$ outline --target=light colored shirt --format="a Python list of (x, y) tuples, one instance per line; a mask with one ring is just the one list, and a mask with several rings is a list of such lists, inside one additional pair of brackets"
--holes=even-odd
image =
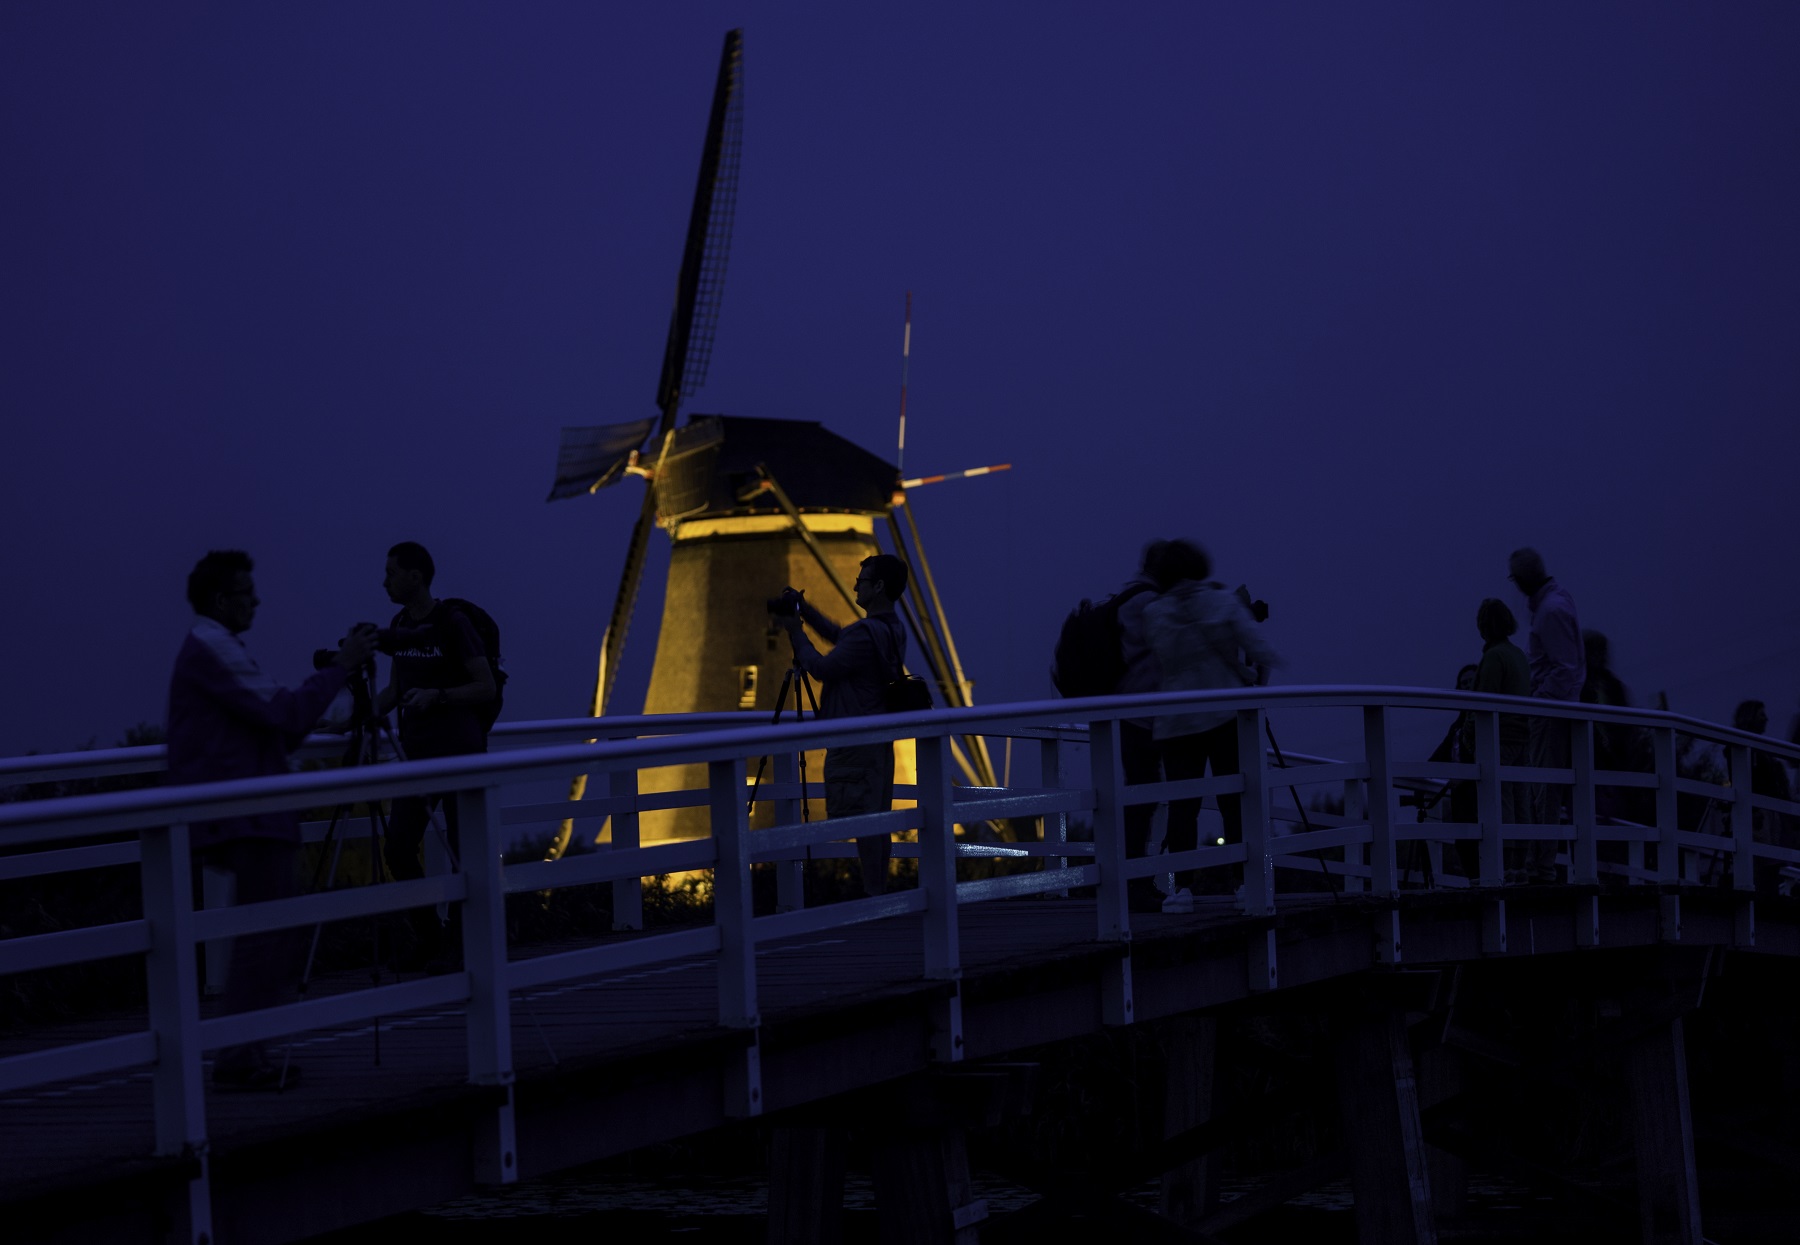
[[(189, 784), (287, 773), (289, 753), (302, 742), (346, 681), (346, 673), (335, 665), (314, 673), (296, 690), (283, 689), (259, 669), (241, 639), (215, 620), (199, 618), (179, 651), (171, 680), (167, 728), (167, 781), (171, 784)], [(235, 838), (272, 838), (298, 842), (300, 814), (296, 811), (244, 815), (191, 827), (193, 845), (202, 848)]]
[[(1231, 689), (1253, 685), (1258, 679), (1255, 667), (1279, 665), (1281, 659), (1263, 637), (1253, 616), (1235, 593), (1212, 581), (1184, 581), (1149, 602), (1144, 611), (1146, 635), (1161, 674), (1161, 691)], [(1203, 732), (1232, 720), (1231, 710), (1220, 710), (1155, 718), (1154, 737), (1161, 739)], [(1240, 654), (1249, 656), (1249, 666)]]
[(1529, 658), (1531, 695), (1540, 698), (1565, 701), (1578, 701), (1586, 678), (1585, 653), (1575, 606), (1571, 596), (1553, 579), (1549, 579), (1530, 597), (1531, 623)]

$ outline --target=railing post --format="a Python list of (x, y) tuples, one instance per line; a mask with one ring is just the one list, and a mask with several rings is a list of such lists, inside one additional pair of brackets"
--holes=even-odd
[(1657, 783), (1655, 804), (1658, 836), (1658, 856), (1655, 877), (1660, 884), (1672, 884), (1679, 881), (1678, 798), (1676, 783), (1678, 775), (1675, 733), (1672, 727), (1653, 727), (1653, 750)]
[(1371, 831), (1370, 860), (1372, 893), (1379, 896), (1392, 896), (1398, 892), (1397, 865), (1394, 838), (1397, 810), (1392, 773), (1386, 710), (1383, 705), (1364, 706), (1364, 743), (1369, 772), (1368, 818)]
[(745, 794), (745, 764), (742, 758), (709, 762), (711, 829), (717, 850), (714, 884), (715, 919), (720, 933), (719, 988), (720, 1024), (727, 1027), (752, 1028), (759, 1024), (750, 882), (750, 842), (746, 827)]
[(728, 1067), (725, 1086), (725, 1113), (738, 1119), (762, 1114), (760, 1042), (750, 865), (750, 842), (746, 796), (746, 763), (741, 757), (708, 764), (710, 827), (716, 850), (714, 877), (714, 914), (721, 941), (717, 970), (720, 1025), (748, 1031), (749, 1037), (740, 1062)]
[[(773, 866), (776, 874), (777, 912), (800, 911), (805, 906), (804, 885), (804, 860), (777, 860)], [(785, 787), (797, 783), (798, 771), (795, 752), (782, 751), (773, 755), (773, 783)], [(797, 825), (801, 819), (802, 802), (800, 797), (781, 797), (773, 801), (773, 826)]]
[(1241, 835), (1245, 851), (1243, 909), (1247, 914), (1260, 916), (1273, 913), (1275, 905), (1274, 869), (1268, 811), (1267, 761), (1264, 742), (1264, 711), (1260, 708), (1238, 710), (1236, 718), (1240, 772), (1244, 785), (1240, 806)]
[(940, 1062), (961, 1062), (964, 1046), (960, 984), (961, 972), (956, 871), (954, 793), (947, 736), (918, 736), (916, 773), (918, 813), (919, 881), (926, 903), (923, 919), (923, 953), (925, 977), (952, 983), (951, 992), (934, 1006), (932, 1045), (933, 1058)]
[(954, 798), (946, 737), (942, 735), (917, 739), (917, 784), (920, 825), (918, 834), (920, 886), (925, 895), (924, 932), (925, 977), (953, 981), (961, 976), (954, 845)]
[(1134, 982), (1130, 952), (1131, 933), (1127, 881), (1124, 872), (1126, 857), (1124, 779), (1120, 746), (1121, 722), (1112, 719), (1090, 722), (1090, 757), (1091, 777), (1096, 794), (1094, 825), (1095, 862), (1097, 867), (1097, 938), (1120, 945), (1120, 959), (1106, 966), (1102, 976), (1101, 1005), (1103, 1024), (1119, 1026), (1135, 1023)]
[(1585, 718), (1570, 722), (1573, 776), (1572, 803), (1572, 838), (1570, 842), (1569, 879), (1572, 884), (1589, 885), (1598, 884), (1597, 831), (1593, 735), (1593, 721)]
[(1090, 723), (1090, 768), (1096, 799), (1094, 818), (1094, 859), (1099, 873), (1096, 887), (1098, 939), (1102, 941), (1130, 940), (1126, 879), (1123, 872), (1126, 854), (1124, 790), (1125, 786), (1120, 749), (1120, 722), (1111, 718)]
[(513, 1092), (514, 1078), (500, 824), (495, 788), (462, 789), (455, 794), (466, 897), (461, 904), (464, 965), (471, 983), (466, 1028), (470, 1083), (498, 1089), (491, 1129), (478, 1131), (475, 1158), (476, 1179), (485, 1184), (511, 1184), (518, 1179)]
[[(1041, 784), (1046, 788), (1059, 789), (1063, 786), (1063, 752), (1061, 739), (1047, 738), (1040, 741)], [(1044, 844), (1066, 844), (1068, 832), (1068, 816), (1066, 812), (1046, 813), (1042, 819), (1042, 840)], [(1068, 857), (1047, 857), (1044, 868), (1049, 869), (1062, 869), (1068, 866)], [(1067, 890), (1052, 893), (1067, 895)]]
[(1479, 879), (1481, 886), (1495, 887), (1503, 884), (1505, 849), (1498, 712), (1482, 709), (1473, 713), (1473, 728), (1478, 775), (1477, 782), (1477, 819), (1482, 832), (1478, 847)]
[(212, 1236), (203, 1074), (188, 826), (179, 824), (142, 830), (140, 840), (142, 904), (150, 939), (146, 968), (150, 1028), (155, 1037), (157, 1060), (152, 1076), (156, 1154), (160, 1156), (188, 1155), (198, 1164), (175, 1211), (182, 1220), (178, 1230), (189, 1242), (204, 1243)]
[[(1366, 793), (1364, 781), (1358, 779), (1348, 779), (1343, 784), (1344, 820), (1345, 824), (1352, 824), (1366, 817)], [(1362, 845), (1346, 845), (1341, 849), (1346, 870), (1341, 879), (1344, 891), (1364, 892), (1368, 889), (1367, 880), (1359, 875), (1352, 875), (1349, 871), (1349, 866), (1362, 863), (1365, 853)]]
[[(635, 801), (639, 793), (639, 770), (635, 766), (614, 770), (608, 774), (608, 796), (631, 801), (626, 811), (611, 814), (612, 849), (617, 852), (632, 852), (640, 847), (640, 818)], [(613, 926), (614, 930), (641, 930), (643, 926), (642, 877), (634, 876), (615, 880), (612, 884)]]
[(1752, 790), (1752, 753), (1748, 745), (1734, 744), (1727, 747), (1732, 801), (1729, 813), (1729, 824), (1733, 842), (1732, 865), (1732, 885), (1735, 890), (1749, 892), (1754, 890), (1755, 855), (1754, 850), (1754, 808), (1751, 802)]

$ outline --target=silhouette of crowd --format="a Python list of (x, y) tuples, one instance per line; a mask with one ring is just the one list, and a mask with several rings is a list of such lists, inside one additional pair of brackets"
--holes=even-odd
[[(1241, 586), (1233, 592), (1215, 579), (1209, 554), (1191, 541), (1158, 539), (1145, 546), (1137, 574), (1097, 607), (1086, 601), (1065, 625), (1052, 675), (1065, 695), (1230, 689), (1263, 684), (1280, 659), (1258, 628), (1268, 611)], [(1512, 607), (1498, 597), (1483, 598), (1474, 612), (1480, 653), (1455, 676), (1458, 690), (1531, 699), (1623, 708), (1637, 707), (1629, 688), (1613, 667), (1611, 642), (1603, 632), (1582, 627), (1573, 595), (1550, 572), (1537, 549), (1521, 546), (1507, 560), (1507, 578), (1524, 600), (1524, 648), (1514, 639), (1522, 626)], [(1238, 773), (1240, 742), (1233, 713), (1213, 711), (1125, 720), (1119, 727), (1123, 778), (1131, 786)], [(1498, 715), (1499, 761), (1506, 766), (1569, 770), (1573, 766), (1573, 720), (1521, 712)], [(1502, 782), (1500, 820), (1506, 825), (1569, 825), (1574, 821), (1569, 783)], [(1133, 879), (1127, 895), (1133, 910), (1190, 911), (1196, 894), (1236, 890), (1242, 883), (1242, 866), (1176, 874), (1167, 898), (1152, 879)], [(1592, 728), (1592, 761), (1595, 771), (1646, 774), (1655, 772), (1650, 732), (1636, 724), (1601, 720)], [(1566, 880), (1565, 841), (1547, 838), (1508, 843), (1503, 879), (1512, 885)], [(1594, 810), (1601, 822), (1652, 825), (1656, 817), (1654, 789), (1597, 783)], [(1477, 783), (1456, 781), (1418, 803), (1421, 817), (1438, 810), (1447, 822), (1477, 823)], [(1162, 850), (1173, 854), (1197, 847), (1202, 798), (1170, 801)], [(1768, 751), (1751, 749), (1753, 794), (1789, 801), (1795, 788), (1785, 761)], [(1724, 832), (1723, 803), (1682, 792), (1676, 810), (1683, 830)], [(1475, 713), (1462, 713), (1429, 759), (1465, 763), (1476, 760)], [(1759, 841), (1800, 850), (1800, 827), (1786, 813), (1756, 809), (1753, 829)], [(1681, 776), (1728, 782), (1729, 766), (1690, 739), (1676, 758)], [(1125, 811), (1126, 854), (1143, 857), (1150, 849), (1157, 805), (1132, 804)], [(1220, 845), (1241, 842), (1240, 797), (1219, 795)], [(1762, 700), (1746, 700), (1737, 707), (1732, 725), (1751, 734), (1767, 734), (1769, 716)], [(1084, 668), (1083, 651), (1116, 634), (1117, 665)], [(1458, 840), (1452, 854), (1463, 877), (1480, 877), (1475, 840)], [(1601, 862), (1627, 869), (1634, 859), (1628, 842), (1605, 842), (1599, 848)], [(1758, 889), (1779, 886), (1779, 866), (1759, 861)], [(1800, 745), (1800, 715), (1795, 716), (1787, 739)], [(1723, 877), (1722, 855), (1702, 868)]]

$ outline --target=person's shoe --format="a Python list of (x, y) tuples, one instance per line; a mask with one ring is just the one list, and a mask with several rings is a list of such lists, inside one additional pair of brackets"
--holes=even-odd
[(1179, 889), (1165, 899), (1161, 905), (1161, 911), (1166, 914), (1191, 914), (1194, 910), (1194, 897), (1191, 890), (1185, 887)]

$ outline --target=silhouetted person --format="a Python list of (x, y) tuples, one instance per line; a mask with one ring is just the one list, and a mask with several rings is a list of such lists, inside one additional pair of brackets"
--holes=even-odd
[[(487, 712), (499, 692), (491, 657), (468, 615), (432, 594), (436, 563), (424, 547), (410, 540), (392, 546), (385, 561), (383, 588), (392, 603), (402, 607), (390, 624), (396, 638), (389, 681), (376, 700), (378, 715), (399, 708), (399, 742), (408, 760), (483, 753), (487, 750)], [(434, 809), (441, 806), (448, 846), (453, 857), (461, 851), (456, 799), (433, 794), (394, 798), (384, 850), (387, 867), (395, 881), (423, 878), (422, 844)], [(460, 905), (451, 905), (451, 924), (448, 933), (432, 907), (408, 913), (416, 944), (398, 965), (402, 970), (453, 968), (460, 955)]]
[[(198, 618), (177, 656), (171, 681), (167, 727), (168, 782), (182, 784), (287, 774), (289, 753), (302, 742), (354, 671), (374, 651), (375, 629), (361, 626), (350, 631), (330, 666), (314, 673), (296, 690), (283, 689), (262, 672), (239, 637), (251, 627), (258, 605), (250, 556), (240, 551), (213, 551), (201, 559), (187, 578), (187, 597)], [(299, 812), (247, 814), (190, 826), (191, 842), (206, 864), (231, 875), (238, 905), (292, 897), (296, 892), (296, 856), (301, 842)], [(260, 1010), (282, 1004), (298, 986), (302, 955), (292, 929), (237, 938), (231, 954), (225, 1001), (228, 1012)], [(280, 1090), (297, 1080), (297, 1068), (282, 1070), (270, 1061), (263, 1043), (255, 1042), (222, 1050), (214, 1061), (213, 1081), (222, 1088)]]
[[(1125, 670), (1113, 694), (1155, 692), (1161, 688), (1161, 672), (1145, 635), (1145, 610), (1163, 586), (1158, 580), (1157, 566), (1169, 542), (1158, 538), (1144, 546), (1138, 572), (1116, 592), (1120, 650)], [(1123, 720), (1119, 728), (1122, 773), (1128, 786), (1153, 783), (1163, 780), (1162, 755), (1152, 730), (1153, 718)], [(1123, 816), (1127, 857), (1140, 857), (1146, 854), (1156, 811), (1155, 804), (1127, 805)], [(1128, 882), (1128, 903), (1133, 911), (1159, 911), (1163, 900), (1153, 878), (1135, 878)]]
[[(1794, 798), (1786, 767), (1779, 758), (1766, 752), (1751, 750), (1751, 787), (1753, 794), (1786, 801)], [(1757, 808), (1753, 813), (1753, 832), (1756, 840), (1790, 849), (1800, 847), (1800, 834), (1796, 834), (1792, 818), (1785, 814)], [(1764, 703), (1759, 700), (1745, 700), (1735, 707), (1732, 723), (1737, 729), (1758, 735), (1766, 734), (1769, 721)], [(1778, 885), (1781, 868), (1779, 862), (1758, 860), (1754, 873), (1757, 889), (1772, 894)]]
[[(1579, 622), (1572, 597), (1546, 571), (1542, 556), (1531, 547), (1517, 549), (1509, 558), (1509, 578), (1528, 599), (1531, 613), (1529, 668), (1532, 697), (1577, 703), (1585, 680), (1585, 659)], [(1570, 723), (1566, 720), (1532, 716), (1529, 728), (1530, 763), (1535, 767), (1568, 768), (1572, 762)], [(1566, 788), (1558, 784), (1534, 784), (1532, 820), (1543, 825), (1562, 823)], [(1556, 841), (1532, 841), (1526, 851), (1527, 880), (1541, 882), (1556, 880)]]
[[(1580, 698), (1586, 704), (1630, 708), (1634, 702), (1628, 688), (1610, 666), (1610, 643), (1605, 635), (1593, 630), (1583, 631), (1585, 678)], [(1608, 722), (1596, 722), (1593, 728), (1595, 769), (1607, 771), (1648, 772), (1648, 739), (1638, 727)], [(1653, 792), (1602, 785), (1596, 788), (1596, 810), (1599, 817), (1647, 822), (1653, 814)]]
[[(1225, 690), (1265, 684), (1271, 667), (1281, 660), (1261, 634), (1254, 617), (1237, 594), (1210, 579), (1211, 561), (1204, 551), (1188, 541), (1170, 541), (1162, 551), (1155, 569), (1169, 587), (1144, 608), (1145, 633), (1158, 665), (1161, 691)], [(1156, 717), (1153, 731), (1169, 781), (1204, 778), (1209, 765), (1215, 777), (1239, 773), (1238, 727), (1234, 710), (1214, 710)], [(1171, 801), (1164, 850), (1178, 853), (1197, 847), (1197, 825), (1202, 798)], [(1218, 796), (1226, 844), (1242, 842), (1240, 795)], [(1191, 910), (1195, 878), (1192, 870), (1179, 873), (1166, 910)]]
[[(1460, 713), (1427, 759), (1432, 762), (1470, 763), (1473, 759), (1472, 727), (1469, 713)], [(1439, 797), (1446, 805), (1444, 820), (1455, 823), (1468, 824), (1478, 820), (1477, 783), (1465, 780), (1450, 781)], [(1478, 849), (1472, 840), (1456, 840), (1455, 848), (1465, 876), (1472, 879), (1478, 876)], [(1457, 691), (1474, 691), (1479, 666), (1469, 663), (1459, 670), (1454, 685)], [(1424, 820), (1427, 804), (1420, 808), (1420, 820)]]
[[(1476, 625), (1484, 650), (1477, 671), (1474, 690), (1482, 693), (1517, 696), (1533, 695), (1528, 658), (1510, 638), (1517, 632), (1517, 622), (1510, 608), (1499, 598), (1485, 598), (1477, 608)], [(1527, 765), (1531, 754), (1531, 720), (1520, 714), (1501, 714), (1499, 724), (1500, 761), (1501, 765)], [(1534, 821), (1531, 784), (1504, 782), (1501, 787), (1501, 819), (1503, 824), (1528, 824)], [(1474, 754), (1472, 722), (1467, 739), (1471, 760)], [(1514, 850), (1515, 862), (1522, 862), (1530, 853)]]
[[(909, 582), (906, 564), (891, 554), (879, 554), (863, 560), (853, 588), (856, 604), (865, 611), (866, 618), (841, 626), (824, 616), (797, 592), (783, 593), (797, 611), (778, 617), (787, 630), (796, 661), (805, 672), (821, 682), (819, 717), (832, 719), (884, 713), (886, 684), (902, 676), (907, 636), (894, 608)], [(824, 760), (827, 817), (833, 819), (891, 810), (894, 780), (894, 754), (891, 742), (830, 747)], [(885, 893), (892, 850), (890, 834), (857, 837), (861, 884), (867, 896)], [(829, 654), (820, 654), (805, 634), (803, 621), (835, 646)]]

